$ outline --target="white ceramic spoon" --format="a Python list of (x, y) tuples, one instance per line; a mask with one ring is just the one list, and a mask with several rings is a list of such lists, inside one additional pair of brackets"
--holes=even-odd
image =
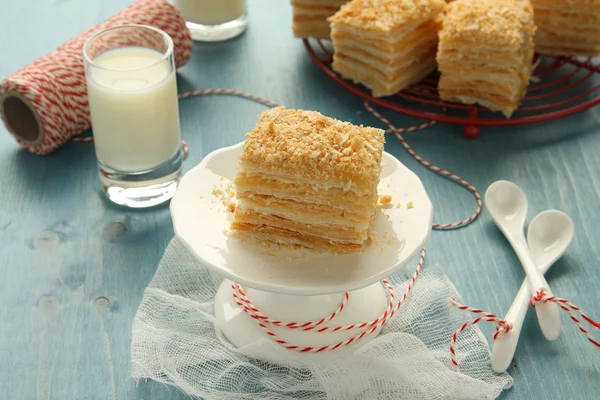
[[(486, 208), (492, 219), (510, 243), (517, 255), (526, 273), (531, 296), (535, 295), (538, 290), (543, 289), (549, 297), (553, 294), (543, 275), (534, 264), (523, 232), (528, 205), (527, 199), (520, 187), (510, 181), (495, 181), (486, 191), (485, 196)], [(544, 303), (536, 305), (535, 309), (540, 327), (547, 340), (556, 340), (560, 334), (560, 311), (557, 303)]]
[[(565, 213), (555, 210), (549, 210), (538, 214), (530, 223), (527, 234), (527, 241), (533, 260), (539, 271), (543, 274), (562, 256), (570, 244), (574, 235), (573, 221)], [(525, 316), (529, 306), (530, 295), (527, 280), (524, 280), (515, 298), (504, 319), (513, 327), (510, 332), (499, 335), (493, 343), (491, 361), (493, 371), (500, 373), (506, 371), (513, 359)]]

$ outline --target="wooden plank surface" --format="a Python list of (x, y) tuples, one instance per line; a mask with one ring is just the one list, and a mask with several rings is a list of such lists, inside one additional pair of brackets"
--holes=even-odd
[[(0, 379), (3, 399), (187, 399), (179, 390), (151, 382), (135, 382), (130, 378), (129, 353), (131, 322), (142, 295), (173, 232), (168, 210), (130, 211), (110, 206), (98, 191), (93, 144), (71, 143), (50, 156), (40, 157), (21, 150), (2, 126), (0, 132)], [(600, 234), (600, 110), (594, 110), (556, 122), (513, 128), (487, 128), (477, 141), (462, 138), (461, 127), (441, 124), (405, 137), (423, 157), (467, 179), (482, 191), (496, 179), (510, 179), (522, 186), (530, 198), (530, 215), (552, 207), (568, 212), (576, 224), (576, 237), (564, 258), (547, 274), (556, 295), (566, 297), (600, 319), (598, 288), (600, 284), (598, 238)], [(365, 112), (359, 99), (337, 87), (311, 63), (300, 41), (291, 37), (291, 10), (286, 0), (255, 0), (250, 1), (250, 28), (244, 36), (221, 44), (195, 44), (193, 60), (179, 71), (179, 91), (220, 86), (246, 91), (292, 107), (318, 110), (327, 115), (358, 123), (377, 125), (377, 121)], [(511, 249), (486, 215), (464, 230), (434, 233), (428, 246), (428, 265), (440, 264), (468, 303), (502, 315), (507, 310), (524, 275)], [(544, 341), (532, 312), (525, 324), (514, 367), (515, 386), (502, 396), (508, 399), (594, 399), (600, 392), (600, 355), (563, 315), (563, 335), (554, 343)], [(0, 3), (0, 76), (5, 76), (122, 8), (128, 1), (47, 1)], [(197, 164), (209, 151), (239, 142), (255, 122), (256, 114), (265, 107), (241, 99), (215, 96), (185, 99), (180, 105), (183, 135), (191, 147), (185, 170)], [(451, 222), (468, 216), (475, 206), (471, 194), (418, 165), (391, 136), (385, 147), (421, 177), (434, 203), (436, 222)], [(417, 120), (393, 114), (391, 118), (399, 127), (414, 124)]]

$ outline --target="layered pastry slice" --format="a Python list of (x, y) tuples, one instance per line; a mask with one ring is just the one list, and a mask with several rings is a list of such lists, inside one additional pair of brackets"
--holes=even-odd
[(440, 36), (437, 60), (440, 77), (438, 89), (440, 96), (443, 100), (468, 104), (479, 104), (493, 111), (502, 111), (508, 119), (518, 106), (526, 91), (533, 67), (534, 44), (533, 39), (535, 31), (532, 6), (528, 0), (455, 0), (448, 5)]
[(291, 2), (293, 9), (293, 31), (295, 36), (301, 38), (306, 38), (311, 37), (321, 39), (328, 39), (330, 36), (330, 26), (327, 18), (336, 13), (339, 9), (348, 0), (292, 0)]
[(346, 78), (364, 85), (377, 97), (391, 95), (410, 85), (423, 79), (435, 69), (435, 58), (442, 13), (446, 5), (445, 0), (352, 0), (344, 5), (336, 14), (329, 18), (331, 25), (331, 37), (334, 49), (334, 54), (332, 68)]
[(534, 9), (535, 21), (538, 28), (535, 37), (536, 51), (541, 54), (557, 56), (600, 56), (600, 0), (531, 0)]
[(360, 250), (365, 242), (370, 225), (376, 211), (377, 195), (377, 186), (379, 182), (384, 141), (384, 130), (359, 126), (326, 117), (317, 112), (287, 109), (280, 107), (262, 113), (254, 130), (248, 134), (239, 163), (235, 184), (238, 202), (231, 228), (234, 233), (262, 241), (273, 242), (335, 252), (348, 252)]

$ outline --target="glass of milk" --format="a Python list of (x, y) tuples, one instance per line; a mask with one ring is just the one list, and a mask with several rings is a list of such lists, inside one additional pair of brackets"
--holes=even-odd
[(244, 32), (248, 24), (247, 15), (247, 7), (246, 0), (171, 0), (174, 5), (179, 9), (187, 21), (187, 26), (190, 30), (193, 39), (199, 41), (221, 41), (233, 38)]
[(107, 29), (96, 34), (85, 43), (83, 50), (90, 112), (100, 180), (103, 191), (112, 202), (128, 207), (137, 208), (151, 207), (167, 201), (174, 195), (181, 173), (182, 156), (177, 91), (172, 39), (164, 32), (156, 28), (142, 25), (125, 25)]

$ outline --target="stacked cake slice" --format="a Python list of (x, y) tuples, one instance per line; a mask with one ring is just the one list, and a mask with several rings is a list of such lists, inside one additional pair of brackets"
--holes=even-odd
[(448, 5), (440, 36), (439, 48), (437, 56), (438, 68), (440, 72), (439, 95), (444, 100), (472, 104), (477, 103), (494, 111), (502, 111), (508, 118), (518, 106), (525, 93), (531, 75), (534, 50), (533, 37), (535, 30), (532, 7), (528, 0), (456, 0)]
[(293, 9), (293, 32), (296, 37), (305, 38), (312, 37), (322, 39), (327, 39), (330, 35), (330, 27), (327, 18), (333, 15), (348, 0), (292, 0), (291, 2)]
[(317, 112), (294, 110), (278, 107), (262, 113), (254, 130), (247, 135), (235, 182), (238, 202), (231, 231), (257, 240), (338, 252), (347, 252), (360, 250), (365, 242), (371, 222), (375, 214), (385, 132), (379, 129), (357, 126), (326, 117)]
[(535, 39), (537, 53), (558, 56), (600, 56), (600, 0), (571, 0), (567, 1), (555, 0), (531, 0), (534, 9), (535, 21), (538, 28)]
[(439, 30), (442, 18), (441, 13), (447, 4), (442, 0), (353, 0), (346, 4), (333, 16), (329, 18), (331, 25), (331, 38), (335, 49), (332, 67), (343, 76), (369, 88), (375, 97), (391, 95), (406, 87), (423, 79), (435, 69), (435, 58)]

